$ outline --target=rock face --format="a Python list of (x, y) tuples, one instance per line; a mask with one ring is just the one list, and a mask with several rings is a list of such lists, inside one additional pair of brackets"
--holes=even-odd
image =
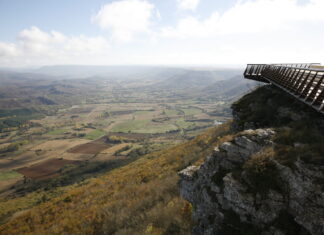
[(320, 120), (314, 111), (288, 94), (275, 87), (270, 85), (266, 85), (248, 94), (240, 99), (232, 105), (232, 112), (235, 122), (233, 122), (233, 129), (238, 130), (254, 129), (268, 127), (276, 127), (286, 125), (293, 121), (298, 121), (309, 117)]
[[(276, 133), (271, 129), (245, 130), (234, 137), (232, 141), (221, 144), (214, 152), (201, 166), (190, 166), (180, 172), (180, 194), (193, 205), (193, 212), (192, 216), (196, 224), (193, 230), (193, 234), (201, 235), (254, 234), (274, 235), (292, 234), (312, 234), (317, 235), (324, 234), (324, 194), (322, 184), (324, 177), (324, 169), (319, 166), (309, 165), (299, 160), (293, 163), (293, 166), (289, 167), (280, 163), (273, 158), (268, 158), (266, 163), (270, 166), (266, 180), (253, 176), (247, 166), (247, 162), (268, 148), (273, 148), (274, 144), (271, 139)], [(269, 172), (274, 175), (269, 176)]]

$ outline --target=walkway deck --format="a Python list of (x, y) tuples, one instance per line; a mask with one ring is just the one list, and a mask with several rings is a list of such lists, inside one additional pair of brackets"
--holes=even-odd
[(244, 73), (245, 78), (254, 80), (266, 83), (270, 83), (280, 88), (290, 94), (294, 96), (294, 97), (312, 107), (320, 113), (324, 114), (324, 69), (317, 63), (310, 63), (308, 64), (248, 64), (246, 69)]

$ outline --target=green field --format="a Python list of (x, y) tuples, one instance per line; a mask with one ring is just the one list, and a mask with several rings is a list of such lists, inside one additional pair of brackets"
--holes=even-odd
[(150, 120), (127, 120), (123, 122), (118, 124), (112, 128), (112, 132), (131, 132), (138, 129), (144, 128), (146, 124), (150, 122)]
[(163, 123), (159, 124), (153, 123), (149, 120), (128, 120), (124, 122), (119, 124), (112, 128), (113, 133), (114, 132), (121, 132), (128, 133), (126, 132), (141, 133), (164, 133), (171, 130), (176, 130), (177, 128), (176, 126), (170, 123)]
[(190, 122), (187, 122), (182, 118), (178, 119), (177, 119), (176, 123), (180, 128), (184, 129), (194, 126), (194, 123)]
[(179, 115), (179, 111), (178, 110), (170, 109), (166, 109), (168, 110), (164, 110), (164, 113), (168, 116), (174, 116)]
[(134, 112), (134, 115), (146, 115), (152, 113), (152, 111), (138, 111)]
[(202, 113), (203, 112), (199, 109), (195, 108), (190, 108), (186, 109), (182, 109), (182, 110), (185, 114), (186, 115), (193, 115)]
[(99, 138), (105, 135), (106, 133), (104, 131), (100, 130), (96, 130), (92, 131), (85, 136), (86, 139), (94, 140)]
[(0, 181), (12, 179), (18, 178), (22, 177), (22, 175), (15, 171), (2, 171), (4, 172), (0, 172)]
[(50, 131), (46, 134), (51, 135), (61, 135), (68, 131), (67, 129), (57, 129), (55, 130)]
[(175, 125), (166, 123), (167, 124), (160, 124), (158, 125), (151, 123), (149, 124), (143, 128), (136, 130), (134, 130), (134, 132), (141, 133), (153, 133), (151, 134), (158, 133), (164, 133), (168, 131), (176, 130), (178, 129)]

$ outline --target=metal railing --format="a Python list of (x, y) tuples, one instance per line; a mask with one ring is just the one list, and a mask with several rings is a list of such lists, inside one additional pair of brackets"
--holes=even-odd
[(324, 114), (324, 69), (312, 68), (310, 67), (321, 65), (317, 63), (309, 63), (307, 64), (248, 64), (246, 69), (244, 73), (245, 78), (267, 83), (270, 83), (282, 89), (296, 98), (301, 101), (312, 107), (323, 114)]
[(304, 68), (310, 68), (312, 66), (316, 65), (320, 65), (320, 63), (291, 63), (289, 64), (271, 64), (269, 65), (276, 66), (289, 67)]

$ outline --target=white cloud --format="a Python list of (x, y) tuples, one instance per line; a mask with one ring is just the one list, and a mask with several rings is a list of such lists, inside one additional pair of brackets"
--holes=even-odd
[(84, 36), (79, 36), (81, 37), (72, 37), (68, 40), (66, 42), (65, 49), (67, 52), (78, 53), (95, 54), (99, 53), (103, 50), (107, 49), (108, 48), (108, 44), (105, 38), (102, 37), (98, 37), (88, 38)]
[(297, 0), (246, 0), (241, 1), (222, 13), (215, 11), (207, 17), (203, 18), (196, 16), (188, 16), (179, 20), (176, 25), (172, 25), (168, 27), (161, 28), (159, 32), (160, 40), (170, 42), (177, 46), (174, 50), (177, 56), (173, 56), (175, 63), (186, 63), (187, 60), (191, 63), (242, 63), (253, 62), (257, 63), (300, 62), (314, 61), (323, 62), (323, 57), (324, 49), (323, 45), (324, 37), (324, 13), (324, 0), (310, 0), (302, 4)]
[(7, 57), (7, 56), (9, 57), (18, 55), (19, 52), (18, 51), (15, 44), (11, 43), (8, 43), (0, 42), (0, 58), (3, 57)]
[(150, 24), (150, 21), (153, 15), (154, 6), (145, 0), (123, 0), (114, 2), (104, 5), (96, 15), (92, 19), (93, 22), (98, 24), (102, 29), (106, 29), (111, 31), (112, 35), (115, 40), (129, 41), (133, 38), (134, 34), (145, 32), (148, 32)]
[(82, 60), (87, 58), (89, 59), (94, 55), (100, 55), (106, 53), (109, 45), (106, 39), (102, 37), (97, 37), (73, 36), (69, 37), (57, 31), (45, 32), (34, 26), (30, 27), (32, 28), (22, 30), (18, 35), (16, 43), (8, 43), (0, 42), (0, 63), (9, 67), (13, 61), (22, 64), (34, 65), (36, 64), (77, 63)]
[(181, 19), (175, 27), (166, 27), (161, 30), (161, 35), (165, 37), (178, 37), (182, 38), (187, 37), (207, 37), (228, 34), (253, 33), (272, 32), (284, 30), (294, 31), (300, 25), (308, 23), (324, 22), (324, 0), (310, 0), (309, 3), (302, 5), (298, 4), (298, 0), (258, 0), (250, 1), (240, 1), (233, 7), (221, 14), (219, 12), (215, 12), (209, 17), (203, 20), (201, 20), (193, 16)]
[(195, 10), (197, 7), (200, 1), (201, 0), (177, 0), (178, 6), (179, 9), (186, 10)]

